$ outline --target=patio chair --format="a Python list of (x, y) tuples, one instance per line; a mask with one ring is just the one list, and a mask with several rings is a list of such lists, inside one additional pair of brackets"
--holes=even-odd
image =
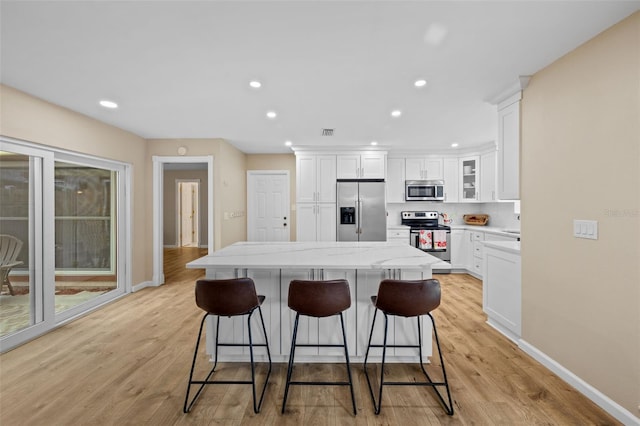
[(23, 242), (14, 236), (5, 234), (0, 234), (0, 289), (5, 285), (7, 285), (12, 296), (15, 295), (14, 289), (9, 280), (9, 274), (12, 268), (23, 263), (22, 261), (16, 260), (22, 248)]

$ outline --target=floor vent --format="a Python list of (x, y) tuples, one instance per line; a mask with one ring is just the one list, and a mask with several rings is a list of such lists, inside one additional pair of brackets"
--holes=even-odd
[(327, 128), (323, 129), (322, 130), (322, 136), (333, 136), (334, 129), (330, 129)]

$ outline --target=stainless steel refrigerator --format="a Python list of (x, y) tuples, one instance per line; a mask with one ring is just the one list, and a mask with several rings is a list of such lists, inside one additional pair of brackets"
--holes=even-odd
[(386, 241), (386, 211), (385, 184), (384, 180), (337, 180), (337, 241)]

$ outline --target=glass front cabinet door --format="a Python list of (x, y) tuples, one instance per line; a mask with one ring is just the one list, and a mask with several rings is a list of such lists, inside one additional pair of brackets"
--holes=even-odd
[(479, 201), (479, 156), (471, 156), (469, 157), (460, 158), (460, 165), (459, 169), (461, 176), (460, 182), (461, 184), (460, 192), (461, 196), (461, 201)]

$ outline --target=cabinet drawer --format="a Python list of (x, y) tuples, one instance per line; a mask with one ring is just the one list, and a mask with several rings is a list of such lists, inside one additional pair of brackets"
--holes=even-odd
[(482, 242), (478, 241), (474, 241), (473, 244), (473, 252), (475, 257), (477, 257), (482, 258), (484, 250), (484, 246)]
[(475, 241), (483, 241), (484, 239), (484, 233), (482, 232), (472, 232), (472, 240)]
[(474, 272), (479, 275), (482, 276), (482, 259), (480, 258), (474, 257), (473, 262), (473, 272)]
[(408, 243), (409, 243), (410, 233), (408, 229), (406, 230), (396, 230), (388, 229), (387, 232), (387, 240), (396, 240), (403, 239)]

